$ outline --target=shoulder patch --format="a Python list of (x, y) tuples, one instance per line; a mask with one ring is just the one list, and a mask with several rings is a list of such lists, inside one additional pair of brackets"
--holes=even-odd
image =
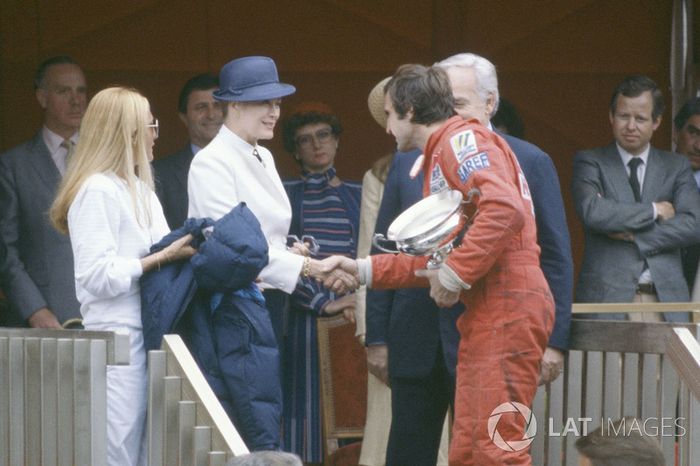
[(468, 158), (461, 163), (458, 169), (458, 174), (460, 181), (464, 184), (468, 179), (471, 174), (475, 171), (490, 167), (490, 163), (489, 158), (487, 152), (482, 152)]
[(476, 142), (476, 138), (472, 130), (465, 130), (455, 135), (450, 138), (450, 145), (458, 163), (460, 163), (468, 157), (478, 153), (478, 148)]
[(442, 191), (448, 189), (447, 181), (446, 180), (441, 169), (440, 165), (436, 163), (433, 168), (431, 172), (430, 185), (430, 193), (434, 194)]

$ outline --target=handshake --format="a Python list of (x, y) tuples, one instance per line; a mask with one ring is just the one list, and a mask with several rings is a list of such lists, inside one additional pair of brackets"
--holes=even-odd
[(342, 256), (332, 256), (322, 260), (318, 260), (305, 257), (305, 259), (302, 271), (303, 275), (314, 278), (317, 282), (322, 283), (327, 289), (331, 290), (337, 294), (344, 294), (355, 290), (364, 283), (361, 279), (357, 260)]

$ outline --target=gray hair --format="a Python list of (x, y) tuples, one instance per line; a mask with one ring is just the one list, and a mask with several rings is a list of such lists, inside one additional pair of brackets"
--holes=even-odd
[(498, 80), (495, 66), (488, 59), (472, 53), (461, 53), (449, 57), (434, 64), (446, 70), (453, 67), (471, 68), (474, 70), (477, 84), (477, 94), (485, 103), (492, 94), (495, 100), (494, 107), (491, 113), (491, 117), (496, 113), (500, 99), (498, 87)]
[(304, 466), (298, 456), (291, 453), (276, 451), (261, 451), (235, 457), (228, 461), (225, 466)]

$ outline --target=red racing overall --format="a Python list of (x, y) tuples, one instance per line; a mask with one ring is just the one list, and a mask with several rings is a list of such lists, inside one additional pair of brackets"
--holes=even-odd
[[(517, 402), (530, 408), (536, 392), (541, 360), (554, 323), (554, 302), (539, 264), (539, 247), (536, 242), (536, 225), (528, 187), (514, 154), (503, 139), (474, 120), (468, 122), (454, 116), (432, 134), (427, 143), (423, 168), (425, 176), (424, 196), (445, 189), (457, 189), (465, 195), (475, 187), (480, 193), (469, 207), (477, 212), (459, 247), (455, 248), (445, 263), (470, 289), (462, 292), (461, 300), (468, 308), (457, 323), (461, 337), (458, 359), (453, 436), (449, 454), (449, 465), (531, 465), (528, 448), (523, 441), (526, 420), (519, 412), (505, 412), (490, 433), (488, 426), (492, 412), (502, 403)], [(372, 256), (372, 288), (398, 288), (426, 286), (427, 281), (414, 275), (415, 270), (425, 268), (427, 258), (385, 254)]]

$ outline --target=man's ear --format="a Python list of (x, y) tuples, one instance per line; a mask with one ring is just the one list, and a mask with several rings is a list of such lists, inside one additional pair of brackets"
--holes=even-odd
[(662, 116), (659, 115), (653, 123), (653, 131), (656, 131), (657, 129), (660, 125), (662, 121)]
[(47, 107), (47, 99), (46, 90), (41, 88), (37, 88), (35, 92), (35, 95), (39, 104), (41, 108), (45, 110)]
[(187, 128), (188, 126), (188, 124), (186, 114), (184, 114), (180, 112), (178, 112), (178, 116), (179, 118), (183, 123)]

